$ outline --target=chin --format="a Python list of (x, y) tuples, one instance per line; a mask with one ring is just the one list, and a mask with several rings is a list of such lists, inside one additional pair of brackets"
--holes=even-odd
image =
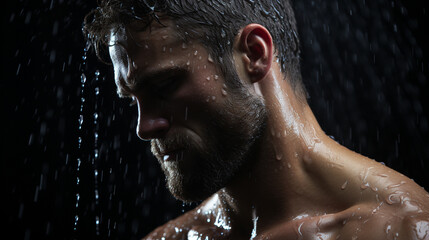
[(172, 195), (177, 199), (187, 203), (198, 202), (206, 199), (218, 191), (221, 187), (217, 188), (204, 186), (204, 180), (192, 179), (184, 180), (182, 175), (181, 177), (167, 178), (167, 186)]

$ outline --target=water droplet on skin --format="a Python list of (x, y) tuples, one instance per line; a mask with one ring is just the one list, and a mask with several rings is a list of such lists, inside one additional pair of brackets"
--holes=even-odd
[(211, 81), (209, 80), (211, 79), (209, 75), (206, 79), (207, 81)]
[(360, 187), (363, 191), (364, 190), (368, 188), (369, 187), (369, 183), (362, 183)]
[(213, 59), (209, 53), (208, 57), (207, 61), (208, 59), (208, 62), (213, 63), (214, 62)]
[(400, 186), (406, 183), (405, 181), (401, 181), (401, 182), (397, 184), (393, 184), (386, 187), (388, 189), (395, 188)]
[(215, 98), (217, 97), (213, 96), (210, 98), (214, 101), (217, 99)]
[(223, 96), (227, 96), (227, 92), (223, 87), (221, 91), (222, 95)]
[(189, 59), (186, 63), (187, 66), (190, 66), (190, 62)]
[(287, 165), (288, 169), (291, 169), (291, 165), (288, 161)]
[(346, 180), (341, 187), (341, 190), (345, 190), (348, 184), (348, 181)]
[(283, 156), (281, 152), (276, 152), (276, 159), (280, 161), (281, 160)]
[(163, 38), (161, 39), (166, 40), (168, 37), (168, 35), (165, 35), (161, 37)]
[(304, 223), (303, 221), (298, 227), (299, 240), (300, 239), (302, 239), (303, 235), (301, 230), (302, 226)]
[(388, 196), (387, 196), (385, 200), (387, 204), (391, 205), (397, 203), (401, 202), (400, 201), (400, 196), (397, 196), (401, 193), (399, 192), (395, 192), (393, 193)]
[(391, 229), (391, 225), (387, 225), (386, 230), (385, 231), (387, 235), (389, 233)]
[(182, 44), (182, 49), (187, 49), (188, 46), (187, 45), (184, 41)]
[(214, 80), (218, 80), (219, 76), (218, 75), (214, 75)]
[(146, 43), (144, 46), (145, 49), (149, 49), (149, 47)]
[(197, 52), (199, 51), (195, 50), (194, 55), (195, 56), (199, 53)]

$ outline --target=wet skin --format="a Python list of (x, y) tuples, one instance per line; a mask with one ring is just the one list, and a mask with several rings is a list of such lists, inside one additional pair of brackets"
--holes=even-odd
[[(143, 239), (250, 239), (351, 239), (429, 239), (429, 194), (407, 177), (374, 161), (341, 146), (324, 133), (306, 102), (298, 97), (284, 78), (274, 55), (274, 47), (269, 33), (262, 25), (250, 24), (240, 32), (234, 42), (234, 63), (241, 81), (249, 94), (263, 101), (268, 114), (266, 129), (261, 137), (251, 163), (240, 171), (224, 186), (196, 208), (156, 229)], [(139, 113), (137, 133), (141, 138), (155, 141), (177, 134), (187, 134), (192, 139), (191, 143), (204, 147), (207, 136), (205, 129), (213, 114), (223, 108), (230, 95), (224, 84), (224, 79), (204, 47), (196, 41), (184, 43), (174, 33), (175, 25), (167, 21), (166, 27), (154, 25), (151, 31), (138, 32), (130, 29), (128, 36), (122, 31), (112, 33), (110, 52), (115, 71), (116, 83), (123, 93), (136, 99)], [(185, 74), (184, 82), (161, 99), (151, 93), (158, 80), (162, 83), (169, 78), (157, 73), (169, 68), (168, 74)], [(190, 163), (195, 160), (191, 153), (181, 159), (180, 150), (169, 153), (159, 147), (153, 147), (153, 151), (163, 168), (178, 161)], [(154, 84), (141, 84), (148, 79)]]

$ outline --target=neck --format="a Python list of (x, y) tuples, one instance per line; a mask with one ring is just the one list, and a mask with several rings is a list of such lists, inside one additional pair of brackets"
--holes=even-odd
[[(226, 187), (219, 192), (219, 197), (221, 201), (221, 206), (230, 220), (232, 229), (237, 229), (244, 234), (249, 234), (253, 228), (257, 217), (258, 231), (264, 231), (265, 226), (272, 226), (281, 221), (290, 220), (302, 216), (318, 214), (322, 211), (327, 212), (332, 204), (332, 199), (323, 199), (325, 195), (320, 189), (315, 187), (314, 180), (314, 172), (308, 170), (308, 166), (311, 161), (323, 161), (332, 158), (330, 147), (335, 143), (322, 131), (308, 105), (301, 102), (295, 98), (288, 95), (294, 94), (287, 83), (282, 79), (275, 78), (264, 85), (259, 86), (265, 100), (268, 111), (268, 121), (266, 130), (257, 148), (257, 154), (251, 165), (238, 176)], [(319, 210), (313, 206), (317, 197)]]

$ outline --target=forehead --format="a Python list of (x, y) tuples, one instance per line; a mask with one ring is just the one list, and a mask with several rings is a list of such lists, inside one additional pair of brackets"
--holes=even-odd
[(168, 18), (160, 19), (161, 23), (154, 21), (148, 26), (146, 22), (140, 21), (134, 21), (124, 27), (111, 28), (110, 33), (109, 42), (109, 46), (114, 46), (118, 44), (125, 46), (129, 46), (136, 45), (142, 47), (146, 45), (171, 44), (177, 43), (181, 40), (177, 32), (177, 28), (174, 24), (172, 20)]

